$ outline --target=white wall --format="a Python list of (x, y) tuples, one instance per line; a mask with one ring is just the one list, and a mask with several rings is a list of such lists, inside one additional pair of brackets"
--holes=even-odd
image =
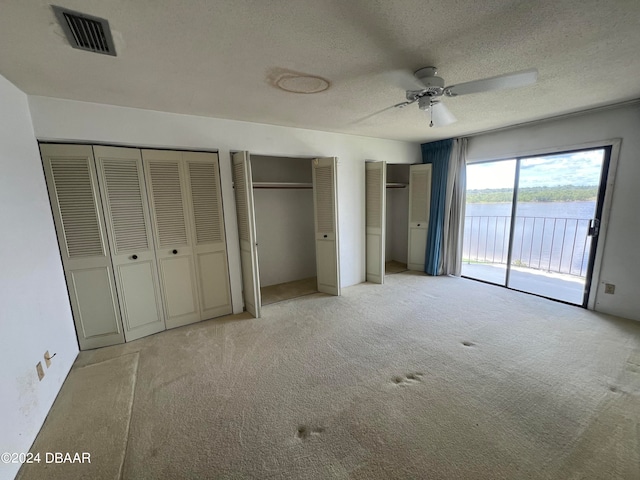
[(254, 189), (254, 196), (261, 287), (317, 276), (316, 275), (315, 235), (313, 203), (313, 191), (309, 189)]
[[(561, 149), (588, 143), (618, 138), (622, 140), (609, 212), (606, 218), (607, 222), (605, 236), (601, 235), (598, 245), (598, 256), (601, 260), (599, 278), (594, 278), (595, 299), (594, 306), (596, 310), (640, 321), (640, 296), (637, 291), (640, 284), (640, 251), (638, 244), (640, 237), (640, 218), (638, 212), (640, 204), (640, 189), (637, 184), (640, 179), (640, 106), (636, 104), (572, 116), (536, 124), (473, 137), (469, 141), (468, 157), (470, 161), (511, 158), (516, 156)], [(617, 286), (614, 295), (604, 294), (604, 283), (612, 283)]]
[(410, 169), (408, 165), (387, 164), (387, 183), (402, 183), (408, 185), (404, 188), (389, 188), (386, 190), (387, 198), (387, 211), (386, 260), (393, 260), (402, 263), (407, 263), (408, 255), (408, 226), (409, 190), (408, 186), (410, 174)]
[(407, 263), (408, 257), (408, 231), (409, 187), (403, 188), (393, 188), (387, 189), (387, 233), (386, 237), (387, 243), (387, 260), (394, 260), (401, 263)]
[[(315, 236), (313, 194), (313, 189), (266, 189), (254, 188), (254, 198), (258, 251), (260, 283), (263, 287), (316, 276)], [(251, 155), (252, 180), (256, 182), (312, 183), (312, 160), (307, 158), (288, 158)]]
[(219, 149), (223, 196), (234, 312), (241, 310), (241, 286), (239, 252), (235, 208), (233, 195), (229, 152), (233, 150), (247, 150), (254, 154), (291, 157), (338, 156), (338, 179), (341, 285), (344, 287), (365, 281), (364, 196), (364, 160), (384, 160), (395, 163), (415, 163), (421, 161), (420, 145), (411, 143), (244, 122), (192, 116), (34, 96), (29, 96), (29, 102), (36, 136), (40, 140), (94, 142), (134, 146), (212, 150)]
[[(78, 347), (40, 158), (30, 117), (27, 96), (0, 75), (0, 226), (0, 452), (27, 452), (35, 438), (78, 353)], [(13, 478), (21, 465), (0, 463), (0, 478)], [(46, 350), (55, 355), (50, 369), (46, 368), (43, 356)], [(42, 381), (38, 380), (35, 366), (41, 360), (46, 373)]]

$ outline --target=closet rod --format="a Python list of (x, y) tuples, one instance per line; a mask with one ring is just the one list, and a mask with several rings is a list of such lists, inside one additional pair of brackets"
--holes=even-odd
[(312, 183), (306, 183), (284, 182), (253, 182), (253, 188), (259, 188), (282, 189), (312, 189), (313, 187)]

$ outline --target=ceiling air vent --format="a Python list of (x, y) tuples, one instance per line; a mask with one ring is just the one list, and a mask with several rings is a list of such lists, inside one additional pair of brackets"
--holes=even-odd
[(116, 56), (115, 48), (107, 20), (89, 15), (66, 9), (58, 6), (52, 5), (53, 10), (65, 33), (72, 47), (83, 50), (109, 55)]

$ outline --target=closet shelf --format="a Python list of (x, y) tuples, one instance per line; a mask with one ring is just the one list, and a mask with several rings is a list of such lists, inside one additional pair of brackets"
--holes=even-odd
[(253, 188), (259, 188), (282, 189), (312, 189), (313, 187), (312, 183), (306, 183), (284, 182), (253, 182)]
[[(313, 187), (312, 183), (283, 182), (253, 182), (253, 188), (260, 189), (312, 189)], [(385, 188), (405, 188), (409, 185), (405, 183), (387, 183)]]

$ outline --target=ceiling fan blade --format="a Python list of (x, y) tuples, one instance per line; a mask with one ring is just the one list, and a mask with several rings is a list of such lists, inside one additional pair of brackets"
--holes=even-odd
[(457, 121), (456, 117), (455, 117), (444, 103), (437, 101), (439, 102), (433, 102), (430, 107), (431, 111), (430, 113), (433, 126), (437, 127), (449, 125)]
[(393, 105), (377, 111), (366, 116), (362, 117), (359, 118), (349, 123), (349, 125), (352, 125), (357, 124), (363, 122), (368, 119), (383, 113), (396, 107), (400, 105), (400, 104), (396, 105)]
[(414, 75), (414, 73), (408, 70), (392, 70), (384, 74), (387, 82), (404, 90), (414, 91), (417, 90), (424, 90), (425, 88), (424, 84)]
[(456, 96), (483, 92), (495, 90), (499, 90), (515, 88), (527, 86), (536, 83), (538, 74), (538, 70), (534, 68), (517, 72), (505, 74), (489, 78), (467, 82), (456, 85), (445, 87), (445, 95), (450, 96)]
[(349, 123), (349, 125), (357, 124), (382, 113), (395, 108), (402, 108), (415, 102), (416, 100), (411, 101), (407, 101), (396, 104), (377, 111), (366, 116), (357, 119)]

